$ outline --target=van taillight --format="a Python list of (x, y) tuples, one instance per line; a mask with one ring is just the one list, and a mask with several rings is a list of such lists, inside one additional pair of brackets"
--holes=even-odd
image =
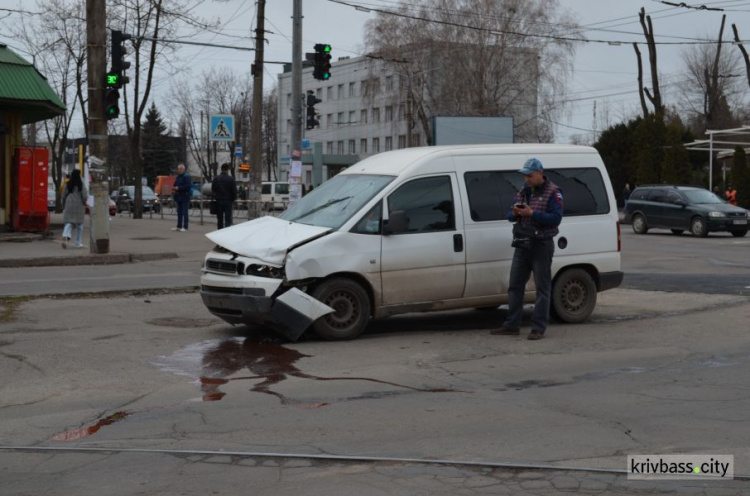
[(621, 224), (618, 220), (617, 223), (617, 251), (621, 253)]

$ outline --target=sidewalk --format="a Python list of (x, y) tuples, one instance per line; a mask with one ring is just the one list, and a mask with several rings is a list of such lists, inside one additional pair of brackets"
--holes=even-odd
[[(110, 218), (110, 246), (108, 254), (90, 254), (90, 232), (88, 215), (84, 226), (83, 241), (84, 249), (75, 249), (70, 243), (67, 249), (63, 249), (61, 241), (62, 227), (62, 214), (51, 213), (51, 235), (47, 236), (34, 233), (0, 233), (0, 267), (36, 267), (47, 266), (116, 264), (150, 260), (177, 258), (192, 260), (202, 260), (213, 244), (204, 235), (216, 229), (216, 216), (204, 215), (202, 226), (198, 216), (191, 216), (188, 232), (172, 232), (171, 228), (176, 226), (176, 217), (168, 215), (161, 216), (144, 213), (144, 219), (134, 220), (126, 212)], [(235, 223), (241, 223), (246, 219), (235, 219)]]

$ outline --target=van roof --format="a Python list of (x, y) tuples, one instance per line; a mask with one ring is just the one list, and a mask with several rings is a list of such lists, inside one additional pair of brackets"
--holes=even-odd
[[(526, 144), (496, 144), (445, 146), (428, 146), (403, 149), (379, 153), (354, 164), (342, 172), (342, 174), (363, 174), (398, 175), (425, 157), (432, 155), (436, 157), (453, 155), (468, 151), (477, 154), (514, 154), (527, 155), (528, 158), (552, 154), (597, 154), (598, 152), (592, 147), (573, 145), (549, 144), (530, 143)], [(523, 163), (519, 162), (518, 169), (522, 167)]]

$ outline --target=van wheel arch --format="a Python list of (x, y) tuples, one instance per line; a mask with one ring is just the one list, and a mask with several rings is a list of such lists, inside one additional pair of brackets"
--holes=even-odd
[(568, 323), (575, 323), (582, 322), (589, 318), (596, 305), (600, 282), (597, 271), (591, 266), (583, 265), (579, 266), (571, 266), (558, 271), (552, 283), (551, 300), (550, 310), (553, 315), (557, 320)]

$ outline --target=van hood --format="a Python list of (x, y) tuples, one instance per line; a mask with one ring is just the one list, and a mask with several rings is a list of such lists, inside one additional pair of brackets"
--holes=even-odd
[(276, 266), (282, 266), (288, 251), (302, 243), (324, 235), (333, 230), (330, 228), (296, 223), (270, 216), (266, 216), (205, 234), (209, 239), (224, 248), (240, 255), (256, 259), (268, 264)]

